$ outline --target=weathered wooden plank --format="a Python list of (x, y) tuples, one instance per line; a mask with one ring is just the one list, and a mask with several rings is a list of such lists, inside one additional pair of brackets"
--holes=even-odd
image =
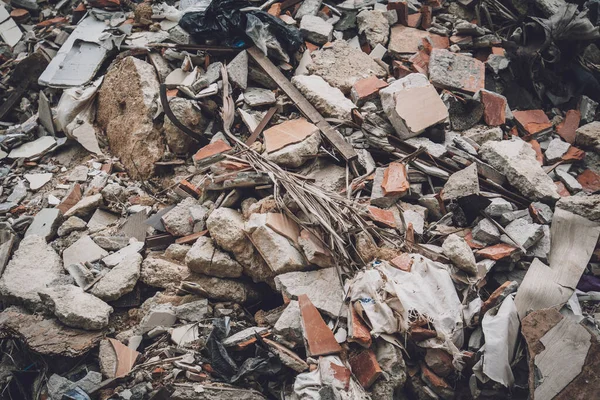
[(319, 112), (314, 107), (292, 84), (274, 64), (255, 46), (247, 50), (249, 54), (259, 65), (276, 83), (296, 105), (301, 112), (313, 123), (319, 128), (323, 135), (342, 156), (345, 160), (350, 161), (357, 158), (357, 154), (353, 148), (344, 138), (339, 132), (332, 128)]

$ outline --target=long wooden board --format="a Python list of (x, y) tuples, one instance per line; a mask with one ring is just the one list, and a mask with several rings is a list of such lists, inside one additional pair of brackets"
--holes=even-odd
[(286, 94), (296, 105), (301, 112), (313, 123), (319, 128), (323, 135), (340, 154), (348, 161), (354, 160), (358, 156), (353, 148), (344, 138), (340, 133), (331, 127), (331, 126), (306, 98), (302, 95), (273, 63), (256, 47), (252, 47), (246, 51)]

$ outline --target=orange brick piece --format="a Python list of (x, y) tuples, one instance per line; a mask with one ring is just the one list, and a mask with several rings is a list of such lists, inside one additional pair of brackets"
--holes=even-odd
[(391, 228), (395, 228), (396, 224), (393, 212), (389, 210), (380, 209), (379, 207), (369, 206), (368, 209), (369, 215), (372, 220), (383, 225)]
[(567, 142), (571, 144), (575, 143), (576, 131), (579, 127), (581, 116), (580, 112), (577, 110), (569, 110), (566, 114), (564, 119), (562, 123), (557, 126), (557, 133)]
[(409, 185), (406, 167), (403, 163), (391, 162), (384, 172), (384, 177), (381, 185), (385, 196), (393, 196), (405, 194), (409, 189)]
[(380, 79), (373, 75), (367, 78), (362, 79), (356, 82), (353, 86), (351, 91), (351, 95), (352, 99), (355, 104), (361, 103), (367, 100), (377, 96), (379, 90), (388, 86), (386, 82)]
[(546, 130), (552, 128), (552, 124), (546, 115), (543, 110), (527, 110), (525, 111), (514, 111), (513, 113), (514, 117), (521, 129), (525, 131), (526, 134), (532, 135)]
[(205, 146), (200, 149), (193, 157), (194, 161), (200, 161), (224, 152), (231, 150), (230, 146), (222, 140), (217, 140), (215, 142)]
[(307, 295), (303, 294), (298, 297), (304, 335), (308, 355), (312, 357), (326, 355), (341, 353), (341, 347), (336, 340), (333, 333), (325, 323), (319, 312), (309, 299)]
[(514, 253), (518, 249), (516, 247), (506, 244), (500, 243), (480, 250), (476, 252), (477, 255), (482, 257), (486, 259), (496, 260), (496, 261), (509, 256)]
[(504, 125), (506, 117), (506, 112), (507, 100), (502, 96), (496, 93), (486, 90), (481, 91), (481, 102), (484, 108), (484, 119), (485, 123), (489, 126), (495, 126)]
[(353, 373), (357, 378), (360, 384), (367, 390), (383, 373), (383, 372), (372, 350), (364, 350), (349, 359), (349, 362)]

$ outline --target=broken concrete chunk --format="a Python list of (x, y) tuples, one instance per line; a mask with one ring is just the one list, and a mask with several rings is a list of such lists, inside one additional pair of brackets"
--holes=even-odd
[(332, 40), (333, 36), (333, 26), (321, 18), (313, 15), (304, 15), (300, 22), (300, 31), (307, 40), (318, 45), (322, 45)]
[(169, 327), (173, 325), (176, 321), (176, 315), (174, 310), (171, 304), (167, 303), (168, 304), (160, 304), (155, 306), (151, 308), (148, 312), (142, 319), (139, 325), (140, 332), (144, 334), (150, 331), (155, 328), (160, 327)]
[(499, 127), (490, 128), (482, 125), (477, 125), (467, 130), (461, 132), (462, 136), (471, 140), (481, 146), (488, 141), (501, 141), (503, 137), (503, 130)]
[(500, 232), (496, 225), (488, 219), (484, 218), (474, 227), (472, 231), (472, 235), (475, 240), (486, 244), (487, 245), (492, 245), (498, 243), (500, 240)]
[(355, 106), (351, 100), (347, 99), (340, 90), (329, 85), (324, 79), (319, 76), (313, 75), (308, 76), (302, 75), (292, 77), (292, 82), (313, 106), (326, 117), (330, 117), (351, 120), (351, 113)]
[(194, 223), (191, 213), (191, 208), (199, 206), (195, 199), (191, 198), (186, 198), (172, 209), (162, 216), (161, 219), (167, 232), (175, 236), (185, 236), (193, 233)]
[(321, 7), (322, 0), (306, 0), (302, 2), (295, 15), (296, 19), (300, 19), (307, 15), (316, 15)]
[(244, 90), (247, 88), (248, 76), (248, 53), (244, 50), (237, 55), (227, 66), (228, 77), (231, 82), (235, 85)]
[(153, 125), (153, 118), (156, 113), (159, 94), (159, 83), (153, 66), (135, 57), (126, 57), (111, 68), (105, 76), (98, 94), (97, 123), (106, 133), (112, 152), (119, 157), (131, 177), (147, 179), (154, 173), (154, 163), (162, 158), (164, 151), (164, 147), (159, 130)]
[[(177, 97), (169, 100), (169, 105), (176, 118), (185, 126), (199, 135), (203, 134), (207, 124), (207, 119), (203, 116), (201, 112), (193, 101)], [(187, 154), (191, 150), (197, 147), (196, 141), (189, 135), (182, 131), (174, 125), (170, 118), (165, 116), (163, 126), (167, 144), (173, 153), (178, 154)]]
[(90, 214), (103, 204), (103, 200), (102, 195), (99, 193), (94, 195), (81, 198), (76, 204), (71, 207), (64, 213), (64, 217), (68, 218), (72, 216), (84, 217)]
[(80, 238), (74, 243), (63, 251), (63, 263), (68, 266), (72, 264), (76, 264), (88, 262), (95, 262), (107, 256), (109, 253), (100, 247), (87, 235)]
[(493, 217), (498, 217), (507, 212), (512, 212), (513, 208), (512, 204), (506, 200), (502, 198), (492, 198), (491, 203), (484, 211)]
[(444, 49), (432, 49), (429, 65), (429, 77), (433, 85), (440, 88), (450, 89), (463, 91), (469, 93), (474, 93), (484, 88), (485, 72), (485, 65), (476, 58), (454, 53)]
[(298, 143), (304, 140), (308, 137), (319, 132), (318, 127), (303, 118), (299, 118), (286, 121), (271, 127), (263, 132), (265, 145), (267, 153), (271, 153), (291, 144)]
[[(328, 268), (315, 271), (303, 272), (292, 272), (275, 276), (275, 283), (278, 290), (282, 291), (289, 298), (296, 299), (303, 294), (307, 294), (315, 306), (322, 312), (332, 317), (336, 317), (343, 305), (343, 293), (340, 285), (338, 276), (335, 268)], [(343, 310), (341, 315), (345, 315)]]
[(43, 208), (35, 216), (31, 224), (25, 233), (25, 237), (32, 235), (42, 236), (47, 241), (51, 240), (57, 233), (59, 223), (61, 222), (61, 213), (59, 209)]
[(400, 59), (401, 57), (419, 52), (419, 47), (423, 45), (423, 39), (430, 39), (434, 49), (444, 49), (449, 46), (449, 42), (448, 38), (422, 30), (400, 25), (396, 25), (391, 28), (388, 50), (394, 58)]
[(8, 158), (14, 159), (23, 158), (27, 159), (34, 158), (41, 155), (45, 153), (56, 145), (56, 140), (51, 136), (43, 136), (33, 141), (25, 143), (18, 147), (14, 149), (8, 154)]
[(190, 272), (186, 266), (153, 256), (149, 256), (142, 263), (140, 279), (141, 281), (150, 286), (158, 287), (168, 289), (172, 289), (176, 287), (189, 276)]
[(301, 316), (298, 301), (291, 300), (273, 327), (275, 333), (282, 336), (288, 341), (292, 343), (298, 344), (302, 343), (303, 338), (302, 333), (302, 329)]
[(594, 121), (589, 123), (578, 128), (576, 131), (575, 145), (580, 146), (584, 148), (594, 148), (592, 149), (600, 148), (600, 121)]
[(39, 236), (31, 235), (23, 239), (5, 269), (0, 281), (0, 295), (5, 304), (12, 304), (23, 305), (32, 310), (38, 309), (43, 303), (37, 294), (38, 291), (45, 289), (48, 284), (61, 277), (63, 271), (60, 258), (51, 246), (47, 244), (45, 239)]
[(205, 237), (199, 237), (188, 252), (185, 258), (185, 263), (191, 271), (206, 275), (227, 278), (233, 278), (240, 277), (242, 273), (242, 266), (228, 254), (215, 247), (211, 238)]
[(97, 209), (94, 213), (89, 221), (88, 220), (87, 226), (91, 233), (94, 233), (102, 230), (118, 221), (119, 217), (118, 215), (99, 209)]
[(208, 317), (211, 311), (211, 307), (209, 305), (208, 299), (203, 299), (194, 301), (180, 305), (174, 308), (177, 318), (182, 319), (186, 321), (193, 322), (198, 322)]
[(525, 196), (534, 200), (557, 200), (559, 197), (556, 187), (537, 161), (535, 152), (532, 148), (530, 144), (519, 139), (514, 139), (497, 142), (487, 142), (482, 145), (480, 149), (480, 154), (484, 160), (506, 176), (510, 184), (516, 188)]
[(142, 250), (144, 246), (144, 242), (140, 242), (134, 239), (131, 239), (130, 244), (127, 246), (108, 256), (103, 258), (102, 261), (108, 268), (112, 268), (120, 264), (124, 260), (132, 255), (139, 254)]
[(353, 85), (360, 80), (374, 76), (378, 78), (385, 78), (387, 74), (386, 70), (382, 67), (370, 57), (359, 49), (352, 48), (345, 40), (336, 40), (331, 47), (324, 48), (311, 53), (312, 63), (306, 67), (311, 74), (320, 76), (328, 83), (332, 86), (339, 89), (345, 94), (350, 94)]
[(193, 274), (190, 278), (190, 282), (194, 283), (194, 287), (198, 288), (204, 293), (203, 295), (215, 301), (231, 301), (243, 304), (256, 301), (261, 297), (255, 286), (247, 282), (239, 280), (213, 277), (206, 276), (197, 274)]
[(270, 90), (261, 88), (251, 87), (246, 89), (244, 93), (244, 100), (248, 106), (253, 107), (257, 107), (274, 104), (276, 100), (275, 94)]
[(63, 285), (44, 289), (39, 292), (40, 298), (49, 305), (58, 319), (67, 326), (89, 330), (97, 330), (105, 328), (108, 325), (109, 317), (114, 309), (103, 301), (92, 295), (84, 292), (81, 287), (70, 285)]
[(583, 190), (583, 188), (576, 178), (566, 171), (557, 168), (554, 172), (559, 179), (572, 194), (578, 193)]
[(560, 161), (565, 154), (569, 149), (571, 147), (570, 144), (558, 138), (551, 140), (544, 154), (548, 163), (554, 163)]
[(577, 196), (562, 197), (556, 204), (557, 207), (581, 216), (593, 221), (600, 221), (600, 195), (595, 195), (583, 196), (579, 195)]
[(114, 301), (133, 290), (140, 276), (140, 269), (142, 261), (142, 255), (135, 253), (128, 256), (124, 259), (101, 278), (91, 289), (91, 293), (97, 297), (105, 301)]
[(29, 182), (29, 190), (36, 191), (42, 187), (52, 179), (53, 173), (41, 173), (39, 174), (24, 174), (25, 179)]
[(442, 246), (444, 253), (452, 262), (456, 267), (471, 275), (477, 275), (477, 270), (475, 258), (471, 249), (465, 240), (456, 234), (450, 234), (443, 243)]
[(506, 225), (505, 229), (506, 233), (501, 236), (501, 241), (510, 245), (515, 245), (512, 239), (516, 240), (518, 245), (526, 249), (530, 248), (542, 238), (544, 233), (542, 225), (531, 223), (524, 219), (518, 219)]
[(390, 22), (383, 12), (375, 10), (362, 10), (357, 16), (357, 21), (359, 34), (364, 34), (369, 45), (373, 48), (378, 45), (386, 46), (389, 39)]
[(477, 170), (477, 166), (474, 162), (470, 166), (451, 175), (444, 186), (441, 197), (445, 201), (450, 200), (454, 200), (472, 195), (479, 194), (480, 190)]

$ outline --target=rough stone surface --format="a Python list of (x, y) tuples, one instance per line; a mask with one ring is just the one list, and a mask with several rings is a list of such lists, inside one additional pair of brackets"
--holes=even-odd
[(119, 158), (126, 168), (130, 176), (134, 178), (148, 178), (154, 173), (154, 163), (162, 157), (164, 152), (160, 132), (154, 125), (152, 119), (157, 109), (157, 101), (159, 94), (159, 83), (152, 65), (133, 57), (126, 57), (107, 72), (98, 94), (97, 123), (106, 132), (111, 150)]
[(369, 45), (373, 48), (379, 44), (383, 46), (386, 46), (389, 39), (390, 24), (387, 18), (383, 12), (376, 10), (362, 10), (357, 16), (358, 29), (360, 34), (364, 34)]
[(496, 225), (486, 218), (484, 218), (474, 227), (472, 232), (473, 238), (477, 241), (490, 245), (497, 244), (500, 240), (500, 232)]
[(243, 267), (227, 253), (222, 251), (214, 246), (212, 239), (207, 237), (199, 237), (188, 252), (185, 258), (185, 263), (191, 271), (211, 276), (226, 278), (235, 278), (241, 276)]
[(205, 275), (194, 274), (190, 277), (190, 281), (192, 281), (201, 287), (204, 291), (209, 299), (219, 301), (231, 301), (243, 304), (255, 301), (260, 298), (260, 294), (253, 285), (243, 281), (231, 279), (203, 276)]
[(92, 295), (84, 292), (82, 288), (72, 285), (64, 285), (44, 289), (39, 292), (40, 298), (53, 309), (54, 314), (61, 322), (70, 327), (88, 330), (97, 330), (105, 328), (108, 325), (109, 317), (114, 309), (103, 301)]
[(321, 18), (313, 15), (304, 15), (300, 22), (300, 31), (307, 40), (318, 45), (322, 45), (332, 40), (333, 34), (333, 25), (332, 25)]
[(501, 235), (501, 241), (510, 245), (514, 245), (514, 242), (510, 239), (508, 235), (519, 243), (518, 244), (527, 249), (531, 247), (541, 239), (544, 233), (543, 230), (542, 225), (532, 223), (524, 219), (516, 219), (510, 223), (504, 228), (507, 234)]
[(78, 240), (63, 251), (63, 263), (67, 266), (74, 264), (89, 262), (94, 262), (108, 256), (108, 252), (100, 247), (87, 235), (86, 235), (79, 238)]
[(100, 342), (99, 347), (98, 359), (101, 373), (105, 378), (110, 379), (115, 378), (116, 369), (118, 360), (112, 344), (108, 339), (105, 339)]
[(582, 186), (575, 177), (566, 171), (557, 168), (554, 172), (560, 180), (571, 193), (577, 193), (583, 190)]
[(373, 75), (379, 78), (385, 78), (387, 74), (384, 68), (382, 67), (370, 57), (359, 49), (353, 48), (346, 42), (342, 40), (338, 40), (330, 47), (315, 51), (311, 53), (312, 63), (307, 66), (308, 71), (312, 74), (319, 75), (332, 86), (339, 89), (345, 94), (349, 94), (354, 84), (358, 81)]
[(84, 197), (78, 202), (64, 213), (64, 217), (68, 218), (72, 216), (84, 217), (90, 214), (103, 204), (103, 200), (102, 195), (100, 193), (93, 195)]
[(322, 77), (315, 75), (301, 75), (292, 77), (292, 82), (296, 87), (316, 109), (322, 113), (326, 117), (330, 117), (344, 119), (351, 119), (351, 114), (352, 110), (355, 106), (350, 99), (346, 98), (340, 90), (329, 85)]
[(510, 184), (520, 191), (523, 195), (534, 200), (557, 200), (559, 197), (556, 187), (553, 182), (544, 171), (536, 158), (536, 154), (531, 145), (519, 139), (515, 139), (498, 142), (487, 142), (482, 145), (480, 149), (480, 154), (484, 160), (506, 176)]
[(191, 246), (182, 244), (177, 244), (175, 243), (170, 245), (165, 251), (164, 256), (169, 259), (180, 262), (184, 262), (187, 253), (191, 248)]
[(511, 203), (506, 200), (502, 198), (491, 198), (491, 204), (486, 207), (485, 212), (489, 214), (490, 216), (494, 217), (498, 217), (507, 212), (513, 211), (513, 207)]
[[(277, 233), (266, 225), (262, 224), (251, 232), (252, 243), (261, 254), (275, 274), (281, 274), (283, 273), (302, 270), (306, 268), (307, 264), (301, 253), (291, 244), (287, 238)], [(266, 214), (253, 214), (253, 216), (260, 215)]]
[(477, 167), (475, 163), (470, 165), (470, 166), (451, 175), (444, 186), (442, 194), (442, 198), (444, 201), (449, 200), (454, 200), (471, 195), (478, 194), (480, 190), (477, 171)]
[(35, 235), (43, 237), (48, 241), (52, 239), (56, 235), (59, 224), (61, 220), (61, 211), (55, 208), (43, 208), (35, 216), (31, 224), (25, 233), (25, 236)]
[(456, 234), (450, 234), (443, 243), (442, 246), (444, 253), (452, 262), (456, 267), (471, 275), (477, 275), (477, 270), (475, 258), (471, 249), (465, 240)]
[(554, 163), (561, 160), (564, 155), (570, 148), (570, 144), (558, 138), (551, 140), (544, 154), (548, 163)]
[(575, 145), (580, 146), (586, 148), (600, 148), (600, 121), (594, 121), (589, 123), (578, 128), (576, 131)]
[(237, 55), (227, 66), (227, 70), (229, 79), (230, 79), (231, 83), (245, 90), (247, 88), (248, 74), (248, 53), (244, 50)]
[(38, 291), (45, 289), (47, 285), (62, 276), (62, 264), (59, 256), (46, 242), (44, 238), (33, 235), (24, 238), (6, 267), (0, 281), (0, 295), (6, 305), (11, 304), (23, 305), (32, 310), (37, 310), (43, 303), (38, 295)]
[(139, 242), (133, 238), (130, 244), (116, 252), (108, 256), (103, 258), (102, 261), (107, 267), (112, 268), (116, 266), (124, 260), (130, 256), (137, 254), (141, 252), (144, 246), (144, 242)]
[(296, 19), (300, 19), (306, 15), (316, 15), (321, 7), (322, 0), (306, 0), (301, 3), (301, 5), (295, 15)]
[(85, 230), (87, 227), (87, 223), (81, 219), (75, 216), (72, 216), (62, 223), (57, 232), (60, 237), (66, 236), (75, 231)]
[(199, 300), (180, 305), (174, 308), (177, 318), (185, 320), (189, 322), (197, 322), (202, 320), (208, 317), (211, 311), (211, 308), (207, 299)]
[(291, 300), (273, 327), (274, 333), (282, 336), (290, 342), (300, 344), (303, 340), (302, 326), (301, 315), (298, 301)]
[(556, 203), (556, 207), (566, 210), (594, 221), (600, 221), (600, 195), (580, 196), (575, 196), (563, 197)]
[(315, 180), (314, 184), (325, 190), (332, 192), (337, 193), (346, 188), (346, 170), (345, 168), (332, 163), (320, 161), (314, 170), (310, 171), (306, 176)]
[(267, 159), (281, 166), (285, 167), (296, 168), (302, 166), (305, 162), (314, 158), (318, 153), (319, 147), (321, 143), (321, 137), (319, 131), (309, 136), (301, 142), (289, 145), (271, 153), (266, 154)]
[(229, 208), (221, 207), (211, 213), (206, 222), (207, 228), (211, 237), (219, 247), (226, 251), (231, 252), (244, 269), (244, 274), (250, 277), (256, 282), (265, 281), (271, 278), (273, 274), (259, 254), (255, 254), (253, 246), (244, 233), (244, 221), (241, 214), (235, 210)]
[(277, 289), (281, 291), (290, 298), (295, 299), (302, 294), (306, 294), (314, 305), (318, 309), (331, 317), (336, 317), (342, 308), (342, 315), (345, 315), (342, 307), (344, 295), (335, 268), (328, 268), (315, 271), (303, 272), (292, 272), (275, 276), (275, 282)]
[(95, 284), (91, 290), (91, 294), (105, 301), (113, 301), (118, 299), (122, 296), (132, 291), (140, 276), (140, 269), (142, 261), (142, 256), (136, 253), (128, 256), (108, 272)]
[[(193, 101), (178, 97), (174, 97), (169, 101), (169, 105), (174, 115), (187, 127), (198, 134), (202, 135), (206, 126), (206, 120)], [(168, 117), (165, 117), (163, 125), (166, 141), (172, 152), (176, 154), (186, 154), (196, 149), (197, 143), (194, 139), (175, 126)]]
[(162, 216), (162, 221), (166, 230), (174, 236), (185, 236), (193, 233), (194, 223), (190, 208), (199, 206), (194, 198), (187, 198), (182, 201), (174, 208)]
[(491, 128), (483, 125), (477, 125), (467, 130), (460, 133), (467, 138), (472, 140), (476, 143), (481, 146), (488, 141), (501, 141), (503, 136), (502, 128), (496, 127)]
[(149, 256), (144, 260), (142, 264), (140, 277), (141, 281), (150, 286), (158, 287), (167, 289), (171, 289), (177, 287), (181, 281), (186, 279), (189, 275), (189, 270), (186, 266), (153, 256)]
[(257, 107), (274, 104), (276, 100), (275, 94), (270, 90), (261, 88), (251, 87), (244, 92), (244, 100), (248, 106), (253, 107)]
[(433, 85), (441, 88), (461, 90), (467, 92), (474, 93), (484, 88), (485, 70), (485, 66), (482, 62), (475, 58), (450, 52), (444, 49), (434, 49), (431, 53), (429, 64), (429, 77)]

